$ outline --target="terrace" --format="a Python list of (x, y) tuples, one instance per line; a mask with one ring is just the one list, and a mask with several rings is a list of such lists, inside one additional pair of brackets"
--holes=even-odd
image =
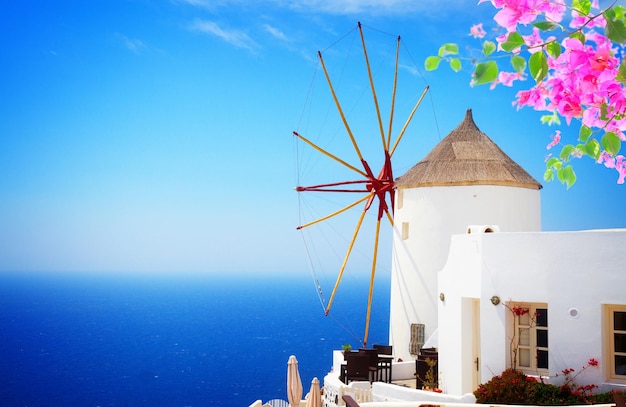
[(324, 377), (323, 386), (323, 405), (327, 407), (345, 406), (344, 395), (349, 395), (360, 404), (370, 406), (417, 406), (424, 404), (443, 406), (450, 404), (459, 407), (463, 404), (474, 404), (477, 398), (472, 394), (457, 396), (428, 390), (417, 389), (416, 366), (416, 360), (404, 361), (393, 361), (390, 371), (392, 376), (387, 381), (367, 380), (361, 380), (351, 381), (345, 378), (346, 365), (343, 351), (333, 351), (333, 369)]

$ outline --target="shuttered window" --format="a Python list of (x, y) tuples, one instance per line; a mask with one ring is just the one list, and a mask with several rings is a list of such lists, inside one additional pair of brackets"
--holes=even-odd
[(514, 323), (514, 334), (515, 336), (511, 342), (511, 352), (517, 369), (534, 374), (549, 374), (549, 342), (548, 319), (548, 309), (547, 304), (535, 303), (513, 303), (508, 305), (512, 311), (512, 316)]
[(613, 381), (626, 382), (626, 305), (609, 305), (605, 307), (607, 311), (606, 335), (607, 341), (606, 340), (608, 378)]

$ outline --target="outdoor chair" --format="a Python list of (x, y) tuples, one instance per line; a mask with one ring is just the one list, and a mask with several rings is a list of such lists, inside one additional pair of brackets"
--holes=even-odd
[(373, 346), (374, 349), (377, 349), (379, 354), (390, 355), (392, 355), (392, 347), (391, 345), (387, 345), (375, 344)]
[(345, 354), (346, 364), (345, 383), (348, 384), (352, 381), (370, 381), (370, 356), (356, 352), (354, 353)]
[(379, 380), (384, 382), (391, 383), (392, 377), (392, 365), (393, 359), (392, 352), (393, 354), (392, 346), (386, 345), (374, 344), (373, 348), (378, 350), (378, 354)]
[(378, 381), (379, 363), (378, 352), (376, 349), (360, 348), (358, 353), (365, 355), (369, 358), (369, 369), (370, 375), (369, 382)]

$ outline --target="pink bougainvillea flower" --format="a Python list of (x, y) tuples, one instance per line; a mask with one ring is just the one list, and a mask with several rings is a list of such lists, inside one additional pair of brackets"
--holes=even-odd
[(553, 2), (549, 0), (501, 0), (499, 1), (493, 0), (492, 3), (495, 7), (500, 9), (494, 17), (495, 21), (509, 32), (515, 31), (517, 25), (526, 25), (535, 21), (540, 14), (545, 15), (547, 21), (560, 22), (565, 11), (565, 5), (558, 1)]
[(523, 36), (524, 41), (527, 46), (530, 53), (534, 53), (543, 50), (540, 46), (548, 42), (541, 38), (540, 32), (537, 28), (533, 28), (533, 31), (531, 35)]
[(566, 10), (566, 7), (563, 1), (559, 1), (553, 2), (547, 1), (542, 3), (545, 5), (541, 9), (545, 14), (546, 20), (557, 23), (561, 21)]
[(624, 184), (624, 183), (626, 176), (626, 160), (624, 160), (624, 156), (620, 155), (616, 157), (615, 169), (618, 171), (619, 177), (617, 183), (620, 184)]
[(598, 164), (604, 164), (606, 168), (612, 169), (615, 168), (615, 158), (612, 157), (608, 152), (604, 151), (602, 151), (597, 161)]
[(568, 38), (563, 41), (563, 45), (566, 50), (558, 59), (562, 61), (568, 65), (571, 70), (576, 70), (580, 66), (586, 63), (589, 59), (591, 57), (590, 52), (590, 47), (585, 47), (578, 39), (572, 38)]
[(493, 6), (497, 8), (501, 8), (505, 3), (506, 0), (479, 0), (478, 4), (480, 4), (487, 1), (491, 2)]
[(532, 107), (536, 110), (546, 110), (547, 107), (544, 92), (544, 88), (537, 85), (537, 86), (528, 90), (523, 90), (518, 92), (516, 96), (517, 99), (513, 102), (513, 105), (518, 105), (518, 111), (521, 107), (528, 106)]
[(560, 142), (561, 138), (561, 132), (558, 130), (556, 130), (554, 135), (552, 136), (552, 140), (546, 147), (548, 150), (552, 148), (558, 144)]
[(498, 83), (499, 83), (505, 86), (512, 87), (515, 80), (525, 80), (525, 77), (523, 73), (515, 72), (500, 72), (498, 75)]
[[(506, 41), (508, 36), (507, 34), (503, 34), (503, 35), (498, 36), (495, 38), (497, 43), (497, 50), (499, 51), (503, 51), (501, 44)], [(518, 49), (519, 51), (519, 48)]]
[[(518, 109), (529, 106), (536, 110), (547, 111), (563, 117), (569, 125), (574, 118), (595, 131), (612, 132), (618, 135), (621, 141), (626, 141), (626, 86), (618, 80), (619, 72), (618, 68), (626, 52), (626, 48), (615, 44), (605, 35), (607, 22), (599, 11), (599, 0), (591, 0), (592, 12), (585, 16), (573, 10), (569, 25), (584, 35), (584, 43), (575, 38), (566, 37), (561, 43), (561, 51), (557, 57), (543, 46), (555, 38), (542, 38), (543, 32), (536, 28), (524, 27), (536, 21), (560, 23), (565, 15), (567, 2), (560, 0), (478, 0), (478, 4), (488, 2), (497, 9), (494, 18), (504, 34), (496, 37), (497, 49), (512, 55), (544, 51), (548, 69), (542, 80), (517, 93), (513, 104)], [(618, 172), (620, 184), (626, 182), (626, 158), (622, 156), (612, 156), (604, 150), (597, 161), (601, 164)], [(491, 85), (492, 89), (498, 85), (511, 86), (518, 80), (526, 79), (522, 74), (501, 71)], [(523, 36), (524, 46), (517, 49), (504, 51), (501, 47), (512, 31)], [(483, 39), (486, 34), (482, 24), (477, 24), (470, 28), (470, 35)], [(557, 131), (546, 148), (550, 149), (561, 142), (561, 134)], [(582, 157), (582, 151), (576, 150), (571, 157)]]
[(532, 54), (536, 52), (543, 51), (541, 46), (555, 40), (555, 37), (551, 36), (545, 39), (541, 37), (541, 31), (534, 26), (532, 35), (522, 36), (527, 47), (527, 51)]
[(483, 23), (478, 23), (480, 24), (473, 25), (470, 29), (470, 33), (469, 35), (473, 36), (475, 38), (481, 38), (485, 37), (486, 33), (486, 32), (483, 27)]
[(614, 58), (611, 57), (611, 54), (609, 49), (604, 48), (599, 50), (596, 54), (589, 59), (590, 66), (592, 70), (600, 71), (604, 70), (608, 68), (613, 68), (617, 62)]
[[(572, 10), (571, 15), (570, 27), (575, 29), (583, 27), (589, 28), (600, 27), (606, 27), (606, 21), (602, 15), (596, 16), (589, 16), (581, 15), (577, 10)], [(598, 6), (594, 8), (599, 8)]]
[[(598, 161), (599, 164), (605, 163), (604, 164), (606, 168), (616, 169), (619, 173), (617, 184), (624, 184), (626, 176), (626, 161), (622, 155), (618, 155), (617, 157), (613, 158), (610, 154), (605, 151), (600, 154)], [(592, 358), (588, 361), (589, 365), (596, 366), (591, 364)]]
[(560, 115), (566, 118), (566, 121), (568, 125), (571, 123), (571, 119), (582, 115), (582, 108), (579, 101), (579, 97), (576, 95), (565, 95), (557, 104), (557, 110)]
[(524, 10), (517, 8), (507, 7), (505, 6), (494, 16), (494, 20), (501, 26), (505, 28), (508, 32), (512, 32), (516, 30), (518, 24), (527, 24), (533, 21), (534, 19), (525, 14)]

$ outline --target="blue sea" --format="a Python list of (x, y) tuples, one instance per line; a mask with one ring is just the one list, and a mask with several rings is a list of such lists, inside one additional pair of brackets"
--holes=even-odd
[[(367, 280), (343, 282), (330, 316), (325, 317), (312, 276), (306, 272), (266, 275), (260, 273), (200, 274), (4, 272), (0, 274), (0, 406), (182, 406), (247, 406), (256, 400), (286, 399), (286, 372), (289, 355), (297, 355), (305, 394), (314, 376), (322, 380), (332, 365), (332, 352), (346, 342), (357, 348), (364, 331), (364, 305), (367, 300)], [(388, 342), (389, 288), (388, 278), (377, 278), (374, 306), (368, 344)]]

